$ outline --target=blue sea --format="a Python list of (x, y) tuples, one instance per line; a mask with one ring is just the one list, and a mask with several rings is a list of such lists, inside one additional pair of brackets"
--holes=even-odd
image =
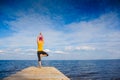
[[(120, 59), (116, 60), (43, 60), (42, 63), (43, 66), (51, 66), (55, 67), (68, 77), (72, 80), (120, 80)], [(37, 61), (35, 60), (0, 60), (0, 80), (1, 80), (6, 77), (19, 71), (30, 66), (37, 66)]]

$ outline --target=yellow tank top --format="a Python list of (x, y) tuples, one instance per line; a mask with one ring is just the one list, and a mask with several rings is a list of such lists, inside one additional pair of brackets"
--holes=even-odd
[(43, 49), (44, 41), (38, 41), (37, 43), (38, 47), (38, 51), (43, 51)]

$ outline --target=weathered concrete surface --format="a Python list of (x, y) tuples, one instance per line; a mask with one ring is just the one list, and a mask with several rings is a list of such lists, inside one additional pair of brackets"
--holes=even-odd
[(55, 68), (53, 67), (40, 67), (42, 68), (34, 67), (29, 67), (22, 70), (23, 71), (17, 72), (17, 73), (3, 79), (6, 80), (71, 80), (69, 78), (65, 76), (65, 75)]

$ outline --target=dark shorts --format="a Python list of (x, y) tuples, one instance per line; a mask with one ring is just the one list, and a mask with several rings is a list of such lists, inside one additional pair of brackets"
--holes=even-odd
[(41, 57), (40, 56), (41, 54), (47, 56), (49, 55), (45, 52), (43, 51), (37, 51), (38, 61), (41, 61)]

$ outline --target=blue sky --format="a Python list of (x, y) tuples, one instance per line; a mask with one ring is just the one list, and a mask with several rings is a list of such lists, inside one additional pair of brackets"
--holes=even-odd
[(39, 33), (42, 32), (45, 39), (45, 42), (44, 49), (50, 56), (42, 59), (49, 60), (82, 60), (103, 59), (120, 59), (120, 5), (120, 0), (58, 0), (21, 0), (0, 0), (0, 33), (1, 31), (0, 38), (0, 59), (3, 60), (10, 59), (14, 60), (19, 59), (33, 59), (37, 60), (36, 51), (37, 49), (36, 38)]

